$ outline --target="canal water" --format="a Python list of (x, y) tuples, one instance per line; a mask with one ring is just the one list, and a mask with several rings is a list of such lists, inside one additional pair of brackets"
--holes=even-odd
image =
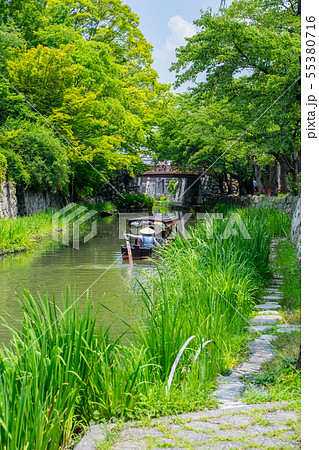
[[(99, 315), (99, 323), (112, 324), (111, 331), (115, 336), (124, 332), (128, 328), (118, 317), (122, 318), (132, 326), (135, 322), (137, 313), (141, 311), (141, 306), (132, 292), (136, 286), (136, 279), (143, 279), (143, 271), (155, 270), (155, 264), (150, 260), (136, 261), (132, 267), (122, 261), (120, 247), (125, 242), (119, 239), (119, 220), (118, 216), (104, 219), (99, 219), (97, 235), (86, 243), (81, 244), (78, 251), (71, 246), (61, 246), (57, 243), (41, 245), (34, 251), (3, 258), (0, 262), (0, 306), (1, 310), (0, 335), (0, 342), (8, 342), (10, 335), (3, 322), (3, 318), (13, 325), (15, 319), (22, 318), (17, 296), (22, 294), (22, 287), (28, 290), (35, 295), (46, 292), (51, 296), (54, 291), (58, 306), (62, 306), (61, 297), (69, 286), (76, 298), (83, 293), (93, 284), (88, 293), (95, 305), (102, 299), (104, 304), (111, 312), (101, 307)], [(85, 295), (78, 300), (80, 304), (85, 304)], [(96, 282), (97, 278), (103, 274), (103, 276)]]

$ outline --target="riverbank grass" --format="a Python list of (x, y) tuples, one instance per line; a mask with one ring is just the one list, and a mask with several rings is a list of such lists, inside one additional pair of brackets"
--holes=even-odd
[(31, 249), (37, 242), (39, 242), (52, 235), (52, 221), (53, 211), (47, 211), (49, 212), (38, 213), (31, 216), (18, 217), (13, 219), (0, 219), (0, 255), (15, 252), (27, 250)]
[[(50, 210), (32, 215), (8, 219), (0, 219), (0, 256), (16, 252), (26, 251), (31, 249), (39, 243), (47, 240), (52, 242), (52, 235), (53, 231), (61, 233), (63, 226), (62, 221), (65, 216), (76, 209), (80, 205), (76, 205), (74, 208), (58, 218), (58, 221), (54, 220), (54, 215), (57, 211)], [(96, 204), (84, 203), (86, 210), (68, 221), (68, 226), (70, 226), (83, 215), (87, 213), (87, 210), (94, 210), (100, 213), (103, 212), (109, 214), (115, 213), (116, 207), (110, 202), (101, 202)], [(80, 225), (80, 235), (83, 235), (90, 227), (91, 220)]]
[(10, 345), (2, 347), (0, 354), (0, 448), (23, 448), (28, 445), (36, 450), (66, 448), (84, 427), (95, 422), (124, 420), (212, 408), (217, 405), (211, 395), (217, 375), (228, 373), (244, 356), (249, 335), (244, 331), (261, 287), (266, 285), (271, 273), (269, 266), (269, 248), (273, 231), (266, 219), (259, 211), (238, 211), (251, 238), (246, 240), (239, 232), (223, 238), (230, 217), (216, 223), (204, 222), (189, 230), (189, 238), (179, 237), (167, 248), (158, 251), (157, 272), (152, 272), (139, 288), (137, 294), (144, 307), (135, 325), (128, 329), (133, 336), (129, 343), (123, 338), (111, 339), (108, 326), (97, 326), (98, 307), (96, 313), (92, 313), (92, 301), (89, 297), (82, 307), (67, 291), (61, 311), (52, 296), (34, 297), (26, 291), (19, 300), (23, 313), (23, 320), (18, 331), (11, 328), (12, 337)]

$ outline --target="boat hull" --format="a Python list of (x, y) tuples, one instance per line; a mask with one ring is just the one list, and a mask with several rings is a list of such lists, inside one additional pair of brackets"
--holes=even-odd
[[(137, 245), (133, 245), (131, 248), (133, 260), (139, 260), (146, 259), (152, 257), (153, 253), (153, 248), (141, 248), (141, 247)], [(129, 260), (127, 248), (126, 246), (121, 246), (122, 258), (124, 260)]]

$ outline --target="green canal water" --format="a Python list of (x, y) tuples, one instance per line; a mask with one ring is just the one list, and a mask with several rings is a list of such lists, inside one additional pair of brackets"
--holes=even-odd
[[(113, 312), (101, 308), (99, 315), (99, 323), (112, 324), (111, 330), (114, 335), (119, 335), (128, 328), (118, 317), (122, 318), (132, 326), (136, 321), (136, 314), (141, 311), (141, 306), (132, 293), (137, 279), (143, 279), (143, 271), (155, 270), (155, 264), (150, 260), (136, 261), (133, 268), (122, 262), (120, 246), (124, 241), (119, 240), (119, 220), (117, 216), (110, 218), (98, 220), (98, 234), (88, 242), (81, 244), (78, 251), (70, 246), (61, 246), (57, 244), (41, 245), (34, 251), (3, 258), (0, 262), (0, 342), (8, 342), (10, 334), (4, 325), (4, 318), (11, 324), (15, 324), (15, 319), (21, 319), (21, 314), (17, 298), (22, 292), (22, 287), (29, 290), (33, 294), (48, 292), (50, 296), (54, 293), (59, 305), (62, 306), (61, 297), (69, 285), (72, 292), (77, 296), (85, 292), (104, 271), (103, 276), (90, 288), (88, 294), (96, 305), (103, 297), (103, 304)], [(81, 305), (85, 302), (85, 295), (78, 300)]]

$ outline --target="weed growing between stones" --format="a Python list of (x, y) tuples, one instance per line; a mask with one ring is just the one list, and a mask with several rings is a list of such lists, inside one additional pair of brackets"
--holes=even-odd
[(255, 376), (250, 382), (250, 386), (246, 388), (244, 395), (244, 401), (249, 404), (262, 403), (273, 401), (286, 401), (291, 402), (292, 407), (297, 410), (300, 410), (301, 396), (301, 373), (295, 369), (296, 361), (298, 357), (301, 337), (299, 332), (293, 332), (278, 334), (277, 339), (271, 342), (276, 350), (276, 357), (271, 361), (264, 365), (263, 372)]

